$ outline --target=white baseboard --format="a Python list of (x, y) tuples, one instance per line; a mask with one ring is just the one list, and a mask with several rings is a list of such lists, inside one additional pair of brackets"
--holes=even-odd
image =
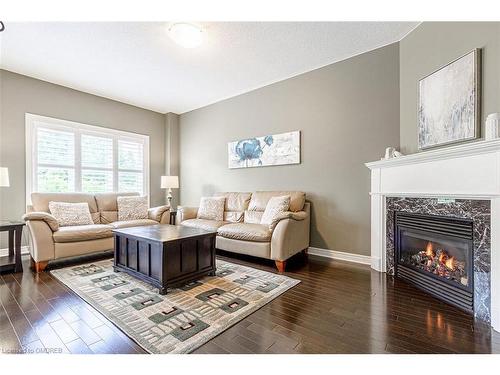
[[(22, 246), (21, 249), (21, 255), (29, 254), (29, 247), (27, 246)], [(4, 248), (0, 249), (0, 256), (4, 256), (8, 255), (8, 248)]]
[(308, 253), (312, 255), (324, 257), (339, 260), (356, 263), (368, 265), (372, 264), (371, 256), (361, 255), (338, 251), (313, 247), (308, 247)]

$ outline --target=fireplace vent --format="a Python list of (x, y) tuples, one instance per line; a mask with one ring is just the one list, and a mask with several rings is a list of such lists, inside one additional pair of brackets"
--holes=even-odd
[(473, 313), (473, 224), (472, 220), (441, 216), (415, 214), (404, 212), (395, 212), (395, 275), (428, 293), (467, 312)]
[(438, 233), (440, 234), (454, 236), (467, 239), (472, 239), (473, 234), (472, 221), (462, 219), (437, 216), (409, 214), (398, 212), (396, 215), (396, 225), (409, 227), (417, 229), (421, 229), (433, 233)]

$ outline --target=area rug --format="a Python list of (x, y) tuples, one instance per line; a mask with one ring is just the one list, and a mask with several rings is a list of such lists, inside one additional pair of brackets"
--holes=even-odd
[(289, 277), (235, 264), (217, 259), (217, 269), (216, 276), (206, 277), (176, 289), (169, 290), (167, 295), (159, 295), (157, 289), (137, 279), (122, 272), (113, 272), (113, 260), (104, 260), (87, 264), (51, 271), (52, 275), (62, 282), (106, 317), (148, 352), (157, 354), (164, 353), (188, 353), (194, 350), (300, 282)]

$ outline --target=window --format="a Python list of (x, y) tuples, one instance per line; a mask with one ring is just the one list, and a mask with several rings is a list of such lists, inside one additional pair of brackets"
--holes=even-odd
[(77, 192), (100, 193), (117, 191), (137, 192), (148, 195), (149, 181), (149, 137), (142, 135), (29, 114), (26, 114), (27, 178), (27, 201), (30, 202), (31, 192)]

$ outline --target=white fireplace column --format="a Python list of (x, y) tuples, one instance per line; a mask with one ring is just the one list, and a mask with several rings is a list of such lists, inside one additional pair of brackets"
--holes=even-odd
[(371, 177), (371, 255), (371, 268), (372, 268), (380, 272), (386, 272), (386, 213), (385, 196), (379, 193), (380, 187), (380, 169), (373, 169)]
[(491, 325), (496, 331), (500, 332), (500, 198), (495, 198), (491, 200)]
[(391, 159), (365, 163), (371, 171), (371, 267), (380, 272), (386, 272), (386, 197), (408, 197), (491, 200), (491, 325), (495, 330), (500, 332), (500, 139), (486, 141), (479, 141), (427, 151)]

